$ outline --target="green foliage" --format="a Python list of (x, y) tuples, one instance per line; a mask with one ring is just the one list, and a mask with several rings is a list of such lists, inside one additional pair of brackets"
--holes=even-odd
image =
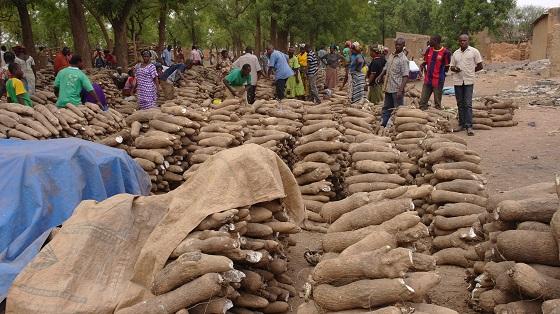
[[(127, 19), (129, 41), (135, 34), (136, 40), (144, 44), (158, 43), (158, 22), (161, 5), (166, 5), (168, 11), (166, 32), (168, 44), (190, 47), (193, 42), (205, 48), (226, 48), (240, 50), (243, 46), (255, 44), (257, 15), (260, 17), (262, 41), (269, 41), (271, 17), (277, 21), (278, 29), (288, 34), (291, 43), (311, 43), (318, 47), (335, 43), (339, 44), (348, 39), (360, 41), (364, 45), (383, 43), (383, 39), (395, 37), (396, 31), (427, 34), (440, 33), (449, 45), (456, 45), (456, 38), (462, 32), (475, 33), (486, 28), (507, 40), (514, 38), (525, 39), (530, 32), (530, 22), (541, 8), (515, 8), (515, 0), (272, 0), (184, 0), (180, 1), (166, 0), (83, 0), (87, 9), (86, 16), (92, 46), (98, 45), (105, 46), (106, 42), (98, 22), (91, 13), (95, 13), (102, 21), (112, 39), (111, 23), (121, 18), (121, 14), (131, 7), (132, 11)], [(29, 8), (32, 17), (35, 42), (51, 46), (72, 45), (66, 0), (34, 0)], [(0, 0), (0, 27), (2, 38), (15, 41), (21, 41), (21, 32), (16, 10), (10, 4), (12, 0)]]
[(544, 7), (528, 5), (530, 6), (516, 7), (511, 9), (508, 14), (507, 19), (497, 32), (497, 38), (500, 40), (510, 42), (518, 42), (530, 40), (532, 35), (532, 23), (546, 11)]

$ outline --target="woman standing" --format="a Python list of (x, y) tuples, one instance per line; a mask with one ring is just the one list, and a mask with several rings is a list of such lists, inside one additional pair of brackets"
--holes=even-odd
[(286, 98), (303, 98), (305, 94), (305, 91), (303, 83), (300, 72), (300, 65), (298, 61), (298, 56), (294, 55), (295, 51), (295, 48), (291, 47), (288, 50), (288, 64), (295, 74), (287, 79), (286, 86)]
[[(363, 73), (362, 69), (365, 65), (365, 61), (361, 53), (361, 48), (359, 42), (354, 42), (351, 46), (351, 53), (350, 64), (348, 70), (352, 79), (350, 88), (351, 92), (351, 103), (355, 103), (358, 102), (364, 98), (365, 90), (365, 73)], [(346, 83), (348, 76), (346, 76), (345, 81), (343, 87)]]
[(221, 71), (222, 77), (225, 77), (231, 70), (232, 66), (232, 62), (230, 58), (229, 59), (229, 54), (227, 50), (223, 50), (222, 49), (220, 58), (218, 61), (216, 68), (217, 70)]
[(24, 47), (18, 47), (15, 49), (16, 57), (15, 62), (19, 64), (22, 71), (23, 71), (25, 80), (27, 85), (27, 90), (30, 95), (34, 95), (36, 88), (36, 81), (35, 62), (32, 56), (27, 55), (26, 51)]
[(157, 107), (156, 106), (157, 96), (157, 92), (159, 89), (159, 81), (156, 67), (150, 60), (151, 55), (149, 50), (143, 50), (141, 54), (142, 56), (142, 63), (137, 64), (135, 68), (136, 85), (135, 90), (137, 93), (137, 97), (139, 109), (143, 110)]
[(332, 91), (336, 88), (337, 78), (337, 72), (339, 64), (342, 59), (342, 57), (337, 53), (335, 44), (330, 47), (330, 52), (321, 58), (321, 60), (326, 66), (326, 72), (325, 85), (328, 89)]

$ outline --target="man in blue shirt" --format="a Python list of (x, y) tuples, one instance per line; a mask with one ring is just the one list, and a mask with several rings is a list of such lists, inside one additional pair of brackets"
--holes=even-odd
[(284, 98), (285, 94), (285, 90), (286, 82), (288, 78), (294, 75), (294, 73), (288, 64), (288, 60), (287, 56), (283, 53), (274, 49), (273, 45), (269, 45), (267, 49), (267, 53), (269, 60), (268, 64), (269, 70), (269, 77), (273, 70), (275, 75), (276, 99), (280, 100)]
[(171, 66), (172, 64), (172, 52), (171, 54), (172, 46), (170, 45), (168, 45), (166, 49), (163, 50), (162, 57), (162, 62), (163, 62), (165, 66)]

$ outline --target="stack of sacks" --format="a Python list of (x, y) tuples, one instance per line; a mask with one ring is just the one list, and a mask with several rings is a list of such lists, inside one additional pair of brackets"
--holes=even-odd
[(484, 179), (480, 176), (481, 170), (479, 166), (481, 159), (476, 153), (467, 149), (466, 142), (462, 139), (450, 134), (443, 134), (436, 137), (430, 137), (423, 141), (422, 145), (426, 153), (419, 161), (420, 175), (417, 179), (417, 183), (430, 183), (435, 189), (431, 194), (431, 205), (426, 204), (423, 210), (423, 221), (427, 224), (431, 222), (430, 230), (435, 237), (433, 243), (434, 255), (437, 259), (438, 265), (454, 265), (464, 267), (472, 267), (480, 258), (477, 254), (474, 247), (482, 232), (479, 221), (479, 215), (486, 214), (487, 196)]
[[(75, 137), (93, 141), (98, 141), (110, 146), (116, 146), (123, 142), (128, 136), (128, 130), (121, 131), (125, 124), (122, 116), (114, 110), (102, 111), (97, 105), (89, 103), (85, 105), (75, 106), (70, 104), (65, 108), (58, 108), (48, 100), (45, 105), (36, 103), (33, 108), (18, 104), (8, 103), (0, 103), (0, 138), (15, 138), (27, 140), (31, 140), (64, 137)], [(102, 140), (110, 135), (114, 135), (112, 139)]]
[(47, 67), (36, 71), (36, 89), (46, 91), (50, 91), (51, 93), (54, 89), (54, 82), (55, 78), (53, 68), (51, 67)]
[(490, 115), (489, 111), (491, 110), (486, 105), (486, 101), (481, 99), (477, 99), (473, 104), (473, 129), (478, 130), (491, 130), (493, 125), (492, 119), (490, 119)]
[[(301, 162), (294, 164), (294, 169), (301, 169), (296, 177), (305, 175), (309, 172), (319, 171), (318, 168), (323, 169), (326, 164), (331, 173), (326, 177), (317, 181), (310, 181), (306, 179), (300, 179), (300, 187), (304, 200), (307, 209), (316, 213), (318, 213), (323, 204), (336, 198), (335, 187), (330, 179), (332, 174), (339, 172), (341, 167), (340, 163), (344, 158), (342, 154), (345, 145), (341, 141), (340, 125), (336, 122), (334, 117), (328, 104), (318, 106), (308, 107), (305, 114), (303, 115), (304, 125), (301, 129), (302, 136), (296, 142), (297, 146), (294, 151)], [(321, 174), (325, 172), (320, 169)], [(313, 173), (308, 176), (315, 176)]]
[[(421, 245), (423, 250), (414, 251), (415, 243), (430, 237), (427, 227), (421, 223), (418, 215), (410, 210), (414, 209), (412, 198), (427, 198), (432, 188), (428, 186), (423, 187), (409, 186), (390, 190), (367, 193), (357, 193), (344, 200), (327, 204), (323, 210), (326, 217), (335, 218), (323, 240), (323, 257), (313, 270), (306, 288), (305, 299), (313, 299), (300, 306), (297, 313), (316, 313), (346, 311), (359, 312), (366, 310), (372, 313), (409, 313), (413, 308), (415, 313), (457, 313), (451, 310), (425, 304), (415, 304), (423, 302), (428, 291), (439, 283), (439, 277), (434, 271), (437, 264), (432, 256), (421, 252), (429, 252), (429, 248)], [(412, 304), (400, 302), (417, 302)], [(404, 310), (408, 305), (408, 312)]]
[[(192, 154), (190, 157), (191, 169), (189, 169), (189, 173), (196, 171), (199, 165), (205, 161), (211, 156), (225, 149), (242, 145), (245, 139), (243, 128), (247, 123), (240, 118), (241, 113), (236, 112), (241, 109), (240, 100), (236, 99), (231, 99), (221, 103), (219, 108), (207, 110), (203, 113), (204, 117), (200, 124), (201, 125), (200, 132), (192, 138), (192, 142), (183, 141), (183, 143), (189, 146), (187, 148)], [(197, 111), (193, 113), (199, 114)]]
[(253, 311), (261, 311), (265, 313), (286, 313), (289, 309), (288, 300), (296, 294), (292, 279), (287, 275), (287, 260), (284, 253), (290, 242), (289, 235), (300, 231), (297, 225), (293, 223), (279, 200), (228, 210), (213, 214), (204, 219), (177, 247), (171, 254), (165, 267), (155, 276), (152, 287), (153, 298), (123, 310), (123, 313), (155, 313), (164, 307), (170, 314), (188, 308), (188, 313), (249, 313)]
[(406, 105), (409, 106), (415, 107), (419, 107), (419, 103), (421, 96), (421, 91), (417, 89), (415, 85), (413, 84), (407, 84), (405, 88), (405, 95)]
[(131, 142), (128, 152), (150, 176), (152, 183), (152, 192), (167, 191), (179, 185), (184, 181), (183, 174), (189, 166), (187, 161), (188, 153), (185, 142), (189, 144), (201, 126), (198, 122), (191, 120), (192, 116), (187, 109), (178, 107), (168, 107), (137, 111), (125, 119), (130, 127)]
[(108, 102), (109, 103), (113, 104), (116, 99), (122, 98), (122, 94), (121, 92), (114, 83), (112, 75), (114, 72), (113, 70), (105, 69), (101, 69), (95, 70), (87, 71), (87, 73), (91, 82), (99, 84), (102, 88)]
[(185, 72), (185, 79), (180, 82), (180, 86), (177, 90), (177, 95), (182, 96), (194, 103), (199, 103), (212, 98), (223, 98), (225, 87), (221, 81), (219, 72), (212, 68), (200, 67), (196, 66)]
[(365, 110), (349, 107), (344, 107), (344, 115), (341, 119), (342, 124), (345, 128), (344, 133), (345, 142), (352, 143), (356, 142), (356, 137), (365, 134), (369, 135), (378, 133), (379, 127), (375, 115)]
[(398, 188), (366, 193), (366, 192), (357, 193), (343, 200), (325, 204), (321, 210), (321, 217), (330, 224), (327, 235), (323, 239), (322, 248), (323, 252), (333, 252), (337, 253), (367, 236), (373, 231), (382, 230), (395, 235), (400, 246), (410, 248), (420, 252), (430, 253), (430, 242), (428, 229), (421, 221), (415, 209), (415, 203), (428, 199), (433, 189), (430, 185), (419, 186), (403, 186)]
[(274, 82), (270, 80), (266, 79), (259, 79), (257, 83), (256, 95), (256, 99), (261, 100), (270, 100), (274, 98), (275, 89), (274, 86)]
[(300, 135), (299, 131), (303, 125), (300, 121), (302, 118), (303, 106), (303, 102), (295, 100), (284, 100), (281, 102), (273, 101), (257, 100), (251, 107), (247, 107), (250, 111), (242, 117), (247, 123), (247, 129), (248, 139), (245, 143), (254, 143), (273, 150), (291, 169), (297, 160), (294, 150), (296, 143), (296, 138)]
[[(559, 288), (560, 278), (560, 259), (558, 253), (558, 245), (560, 237), (560, 215), (558, 211), (560, 205), (554, 184), (541, 183), (509, 191), (489, 199), (489, 213), (483, 226), (488, 240), (477, 247), (477, 251), (484, 258), (484, 262), (478, 262), (474, 270), (475, 284), (472, 294), (472, 303), (481, 310), (503, 313), (507, 310), (517, 313), (541, 313), (541, 301), (560, 298)], [(555, 313), (549, 309), (559, 307), (548, 304), (546, 311), (543, 303), (542, 312)]]
[(490, 129), (493, 127), (511, 127), (516, 125), (519, 123), (513, 120), (514, 116), (514, 110), (519, 108), (515, 105), (514, 105), (512, 100), (503, 100), (501, 101), (493, 97), (487, 97), (478, 102), (473, 105), (473, 129)]
[(496, 99), (492, 98), (487, 98), (486, 106), (490, 109), (489, 112), (489, 117), (492, 121), (492, 127), (510, 127), (514, 126), (518, 124), (518, 122), (513, 120), (514, 114), (514, 110), (519, 108), (515, 105), (514, 105), (512, 100), (506, 100), (500, 101)]
[(392, 147), (391, 139), (387, 137), (382, 137), (371, 134), (365, 134), (356, 136), (356, 142), (349, 145), (349, 153), (351, 154), (352, 164), (348, 171), (346, 172), (344, 182), (348, 196), (359, 192), (369, 192), (394, 188), (398, 187), (404, 184), (407, 180), (398, 174), (400, 153)]
[(400, 151), (406, 154), (415, 161), (422, 156), (423, 152), (420, 146), (421, 141), (423, 140), (430, 129), (428, 126), (429, 114), (421, 110), (405, 107), (401, 107), (394, 113), (393, 120), (394, 118), (393, 125), (391, 132), (395, 147)]

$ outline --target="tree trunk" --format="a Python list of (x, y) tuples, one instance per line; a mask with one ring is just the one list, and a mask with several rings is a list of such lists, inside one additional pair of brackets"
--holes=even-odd
[(197, 45), (196, 32), (194, 18), (192, 18), (191, 21), (191, 33), (192, 45)]
[(126, 21), (126, 17), (125, 19), (111, 22), (112, 24), (115, 41), (114, 53), (115, 53), (117, 60), (117, 64), (122, 67), (128, 67), (128, 41), (126, 31), (127, 33)]
[(83, 8), (80, 0), (67, 0), (68, 7), (74, 45), (74, 49), (78, 54), (82, 56), (83, 62), (85, 67), (88, 68), (92, 66), (91, 54), (86, 22)]
[(256, 19), (256, 24), (255, 43), (255, 54), (259, 55), (262, 51), (261, 42), (261, 36), (262, 38), (261, 31), (261, 23), (260, 16), (257, 12)]
[(103, 20), (102, 20), (101, 16), (95, 13), (94, 14), (94, 10), (89, 10), (88, 8), (88, 11), (94, 18), (100, 29), (106, 44), (107, 49), (111, 51), (114, 49), (113, 41), (109, 35), (109, 34)]
[(22, 32), (23, 45), (25, 46), (27, 54), (28, 54), (35, 58), (37, 57), (34, 43), (33, 36), (31, 21), (27, 7), (27, 1), (13, 1), (17, 9), (20, 21)]
[(281, 29), (283, 30), (278, 31), (277, 36), (277, 49), (279, 50), (286, 51), (288, 47), (288, 39), (289, 31), (287, 30)]
[(270, 43), (275, 47), (279, 46), (278, 45), (277, 34), (277, 29), (278, 25), (277, 24), (277, 20), (272, 16), (271, 15), (270, 22)]
[(159, 21), (158, 24), (158, 51), (162, 51), (164, 47), (166, 39), (166, 25), (168, 10), (168, 4), (166, 0), (162, 0), (164, 1), (160, 1)]

